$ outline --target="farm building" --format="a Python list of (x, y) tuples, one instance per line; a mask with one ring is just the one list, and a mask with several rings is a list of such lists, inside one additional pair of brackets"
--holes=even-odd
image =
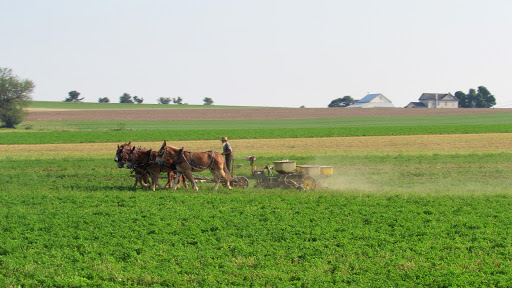
[(458, 108), (458, 99), (450, 93), (440, 94), (442, 93), (423, 93), (418, 100), (421, 102), (411, 102), (404, 108)]
[(360, 100), (359, 100), (355, 103), (347, 107), (348, 108), (393, 108), (395, 107), (390, 100), (383, 95), (381, 94), (368, 94)]

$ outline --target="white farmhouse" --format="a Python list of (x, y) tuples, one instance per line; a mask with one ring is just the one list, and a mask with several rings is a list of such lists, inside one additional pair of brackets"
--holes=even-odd
[(446, 94), (438, 93), (423, 93), (419, 99), (420, 102), (412, 102), (408, 104), (405, 108), (458, 108), (458, 99), (450, 93), (444, 93)]
[(379, 93), (380, 94), (369, 94), (364, 97), (360, 100), (359, 100), (355, 103), (347, 107), (348, 108), (393, 108), (395, 107), (390, 100), (383, 95)]

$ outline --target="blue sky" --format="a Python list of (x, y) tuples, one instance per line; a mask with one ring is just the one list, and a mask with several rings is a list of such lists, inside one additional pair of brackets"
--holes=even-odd
[(512, 1), (440, 0), (421, 1), (417, 0), (358, 1), (242, 0), (131, 1), (127, 0), (56, 1), (0, 0), (0, 38), (0, 67), (12, 68), (14, 73), (35, 82), (34, 100), (63, 101), (71, 90), (78, 90), (87, 102), (96, 102), (102, 96), (116, 103), (124, 92), (146, 99), (143, 103), (155, 103), (159, 97), (182, 97), (188, 104), (202, 104), (202, 98), (211, 97), (217, 105), (306, 107), (326, 107), (334, 99), (348, 95), (358, 100), (368, 93), (382, 93), (400, 107), (417, 100), (423, 92), (440, 93), (464, 91), (484, 85), (497, 97), (498, 107), (512, 107), (512, 97), (509, 81), (512, 77)]

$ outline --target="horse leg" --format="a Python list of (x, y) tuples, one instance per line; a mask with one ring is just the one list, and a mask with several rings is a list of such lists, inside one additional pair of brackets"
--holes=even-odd
[(136, 172), (135, 174), (135, 178), (134, 189), (137, 189), (138, 182), (139, 184), (141, 181), (141, 176), (140, 174)]
[(161, 189), (165, 189), (165, 187), (162, 187), (160, 183), (159, 182), (160, 172), (159, 170), (154, 172), (153, 173), (153, 186), (152, 184), (153, 191), (155, 191), (155, 187), (156, 185)]
[(192, 186), (193, 189), (197, 191), (198, 191), (198, 187), (193, 176), (191, 171), (188, 171), (184, 173), (187, 179), (191, 182)]
[(213, 174), (214, 180), (215, 185), (213, 189), (213, 190), (217, 190), (220, 182), (220, 179), (217, 173), (213, 170), (211, 170), (212, 176)]
[(187, 189), (188, 189), (188, 185), (186, 181), (187, 180), (183, 175), (180, 177), (180, 181), (183, 182), (184, 187)]
[(223, 179), (225, 179), (227, 188), (229, 189), (233, 189), (232, 188), (230, 185), (230, 181), (226, 174), (225, 175), (224, 171), (220, 170), (221, 171), (216, 172), (220, 174)]
[(167, 172), (167, 174), (168, 176), (166, 185), (164, 186), (166, 189), (172, 186), (171, 185), (171, 184), (173, 180), (173, 176), (174, 176), (173, 172)]
[(140, 176), (136, 174), (135, 177), (134, 189), (137, 189), (137, 185), (140, 181)]
[(141, 183), (139, 184), (143, 187), (147, 187), (149, 183), (149, 178), (146, 172), (140, 170), (135, 172), (135, 176), (136, 180), (134, 189), (135, 188), (136, 190), (137, 184), (137, 183)]
[(177, 173), (177, 174), (172, 187), (173, 190), (176, 190), (178, 182), (178, 180), (181, 176), (181, 174), (178, 170)]

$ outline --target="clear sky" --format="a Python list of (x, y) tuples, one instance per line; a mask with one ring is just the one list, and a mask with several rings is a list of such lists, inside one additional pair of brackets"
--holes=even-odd
[(182, 97), (185, 103), (202, 104), (205, 97), (211, 97), (216, 105), (307, 107), (326, 107), (334, 99), (349, 95), (358, 100), (368, 93), (382, 93), (400, 108), (417, 99), (423, 92), (444, 93), (486, 86), (497, 99), (497, 107), (512, 107), (512, 0), (310, 0), (138, 0), (0, 0), (0, 67), (10, 67), (18, 76), (35, 81), (34, 100), (63, 101), (71, 90), (78, 90), (88, 103), (104, 96), (117, 103), (124, 92), (144, 98), (144, 103), (155, 103), (159, 97)]

